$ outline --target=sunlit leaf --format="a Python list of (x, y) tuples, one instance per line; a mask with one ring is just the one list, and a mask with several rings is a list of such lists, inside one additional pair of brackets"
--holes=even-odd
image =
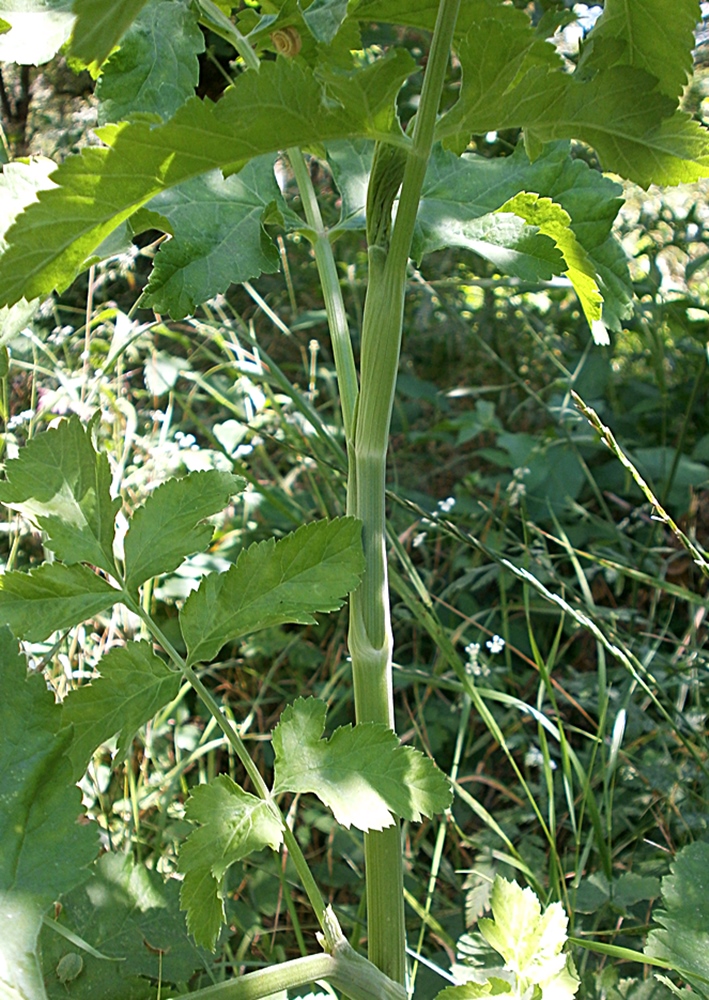
[(6, 481), (0, 484), (0, 502), (24, 514), (48, 535), (47, 545), (66, 563), (88, 562), (111, 573), (115, 572), (113, 554), (114, 520), (121, 500), (110, 498), (111, 475), (106, 455), (97, 453), (93, 445), (91, 430), (83, 428), (77, 417), (60, 422), (59, 426), (37, 435), (20, 452), (19, 457), (5, 463)]
[(26, 65), (41, 65), (52, 59), (69, 38), (75, 19), (72, 9), (72, 0), (0, 0), (0, 18), (11, 27), (7, 31), (0, 33), (0, 62), (13, 62)]
[(99, 664), (100, 677), (69, 693), (62, 704), (62, 726), (73, 726), (72, 740), (67, 752), (72, 763), (77, 781), (84, 772), (94, 751), (101, 743), (118, 733), (117, 760), (122, 761), (128, 755), (132, 740), (137, 730), (175, 697), (180, 687), (181, 676), (154, 653), (147, 642), (132, 642), (123, 647), (116, 647), (103, 656)]
[(288, 622), (304, 624), (314, 623), (314, 613), (339, 609), (348, 593), (358, 585), (364, 564), (361, 547), (359, 521), (353, 518), (341, 518), (331, 521), (320, 521), (305, 525), (279, 541), (272, 539), (253, 545), (241, 553), (235, 565), (224, 574), (212, 574), (203, 579), (198, 589), (190, 595), (180, 615), (181, 628), (189, 653), (188, 660), (190, 664), (214, 658), (225, 643), (240, 635)]
[(193, 93), (199, 77), (198, 55), (204, 50), (204, 38), (193, 10), (183, 0), (152, 0), (139, 14), (122, 39), (119, 49), (112, 54), (104, 66), (95, 91), (99, 104), (99, 123), (120, 121), (136, 113), (155, 114), (164, 120), (170, 117)]
[(171, 572), (179, 567), (187, 556), (203, 551), (208, 547), (213, 535), (213, 526), (203, 523), (204, 519), (223, 510), (233, 495), (243, 489), (245, 481), (238, 477), (214, 469), (192, 473), (180, 479), (171, 479), (159, 486), (133, 514), (124, 542), (125, 577), (126, 587), (134, 591), (149, 578)]
[(180, 851), (179, 866), (185, 877), (180, 903), (187, 912), (188, 927), (198, 943), (213, 949), (223, 918), (220, 887), (224, 874), (230, 865), (267, 846), (276, 851), (281, 846), (283, 834), (282, 825), (278, 812), (268, 803), (244, 791), (226, 775), (220, 775), (212, 783), (195, 788), (187, 803), (185, 816), (193, 822), (202, 824), (187, 838)]
[(11, 248), (0, 258), (0, 304), (49, 293), (54, 287), (65, 289), (95, 249), (121, 223), (161, 191), (221, 166), (233, 172), (254, 157), (287, 147), (360, 136), (385, 137), (404, 142), (395, 112), (395, 95), (414, 64), (409, 55), (401, 49), (359, 72), (328, 79), (327, 91), (311, 70), (298, 62), (281, 59), (264, 64), (259, 73), (242, 73), (217, 105), (191, 98), (165, 125), (153, 127), (144, 122), (100, 129), (100, 135), (111, 149), (89, 148), (64, 162), (54, 178), (60, 187), (51, 192), (43, 192), (38, 203), (26, 211), (6, 235)]
[(275, 757), (274, 793), (289, 791), (300, 793), (311, 792), (332, 810), (338, 822), (347, 827), (353, 825), (362, 830), (380, 830), (393, 824), (396, 816), (416, 821), (443, 811), (450, 804), (451, 792), (448, 781), (431, 760), (413, 748), (401, 746), (395, 733), (383, 724), (363, 724), (338, 728), (329, 739), (323, 739), (327, 707), (321, 699), (300, 699), (285, 709), (273, 734)]
[(79, 565), (69, 566), (57, 563), (47, 563), (27, 573), (10, 572), (0, 576), (0, 624), (7, 624), (18, 637), (28, 641), (42, 641), (56, 631), (69, 628), (91, 618), (112, 606), (121, 594), (90, 569)]

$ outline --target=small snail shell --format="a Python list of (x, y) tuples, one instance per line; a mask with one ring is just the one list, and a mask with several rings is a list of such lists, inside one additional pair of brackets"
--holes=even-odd
[(302, 40), (300, 34), (296, 28), (292, 26), (289, 26), (275, 30), (270, 36), (272, 42), (277, 53), (287, 58), (293, 58), (300, 52), (302, 45)]

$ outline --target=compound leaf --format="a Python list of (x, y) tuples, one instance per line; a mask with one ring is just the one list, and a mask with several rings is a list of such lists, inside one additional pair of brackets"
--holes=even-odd
[(560, 903), (551, 903), (542, 914), (539, 901), (533, 891), (497, 876), (494, 881), (490, 900), (493, 918), (478, 920), (478, 928), (488, 942), (505, 960), (505, 967), (517, 976), (519, 996), (534, 986), (540, 988), (543, 1000), (554, 997), (558, 1000), (572, 1000), (580, 985), (572, 964), (563, 951), (567, 938), (568, 919)]
[(62, 727), (73, 726), (72, 741), (67, 753), (72, 763), (76, 780), (82, 776), (95, 749), (107, 739), (118, 733), (117, 759), (121, 762), (128, 754), (133, 737), (139, 728), (155, 715), (157, 711), (173, 699), (179, 690), (181, 677), (153, 652), (149, 644), (141, 641), (114, 648), (102, 658), (99, 665), (101, 677), (69, 693), (62, 704)]
[(7, 628), (0, 629), (0, 733), (0, 803), (0, 929), (3, 945), (3, 961), (0, 970), (0, 994), (25, 998), (44, 995), (36, 950), (43, 911), (55, 900), (86, 878), (85, 868), (96, 855), (99, 846), (95, 828), (77, 823), (81, 813), (81, 793), (73, 786), (70, 765), (64, 753), (69, 735), (59, 733), (60, 709), (41, 674), (28, 675), (25, 662)]
[(277, 250), (263, 228), (262, 219), (268, 207), (283, 200), (273, 172), (274, 157), (270, 155), (253, 160), (236, 175), (224, 178), (220, 171), (212, 171), (158, 195), (146, 207), (167, 220), (174, 238), (164, 243), (157, 254), (146, 290), (150, 304), (158, 311), (179, 319), (193, 312), (196, 305), (226, 290), (231, 282), (239, 283), (278, 270), (280, 257)]
[(203, 520), (223, 510), (233, 495), (243, 489), (245, 482), (242, 478), (215, 470), (192, 472), (181, 479), (171, 479), (159, 486), (133, 514), (124, 542), (125, 582), (128, 590), (135, 592), (140, 585), (150, 578), (171, 572), (180, 566), (187, 556), (204, 551), (209, 545), (213, 535), (213, 527)]
[(148, 0), (123, 0), (119, 4), (112, 0), (74, 0), (73, 9), (77, 16), (70, 47), (70, 53), (88, 65), (93, 62), (102, 63), (130, 26), (145, 5)]
[(413, 748), (401, 746), (395, 733), (383, 724), (363, 724), (338, 728), (329, 739), (323, 739), (327, 707), (321, 699), (299, 699), (285, 710), (273, 734), (275, 765), (274, 794), (289, 791), (298, 793), (309, 792), (316, 794), (333, 812), (337, 821), (348, 828), (353, 825), (362, 830), (380, 830), (393, 824), (395, 815), (415, 821), (442, 811), (450, 805), (451, 793), (448, 781), (431, 760)]
[(230, 865), (267, 846), (277, 851), (282, 842), (282, 824), (277, 812), (265, 801), (244, 791), (226, 775), (220, 775), (211, 784), (198, 786), (193, 792), (186, 805), (186, 818), (202, 825), (189, 836), (180, 850), (179, 867), (185, 875), (181, 896), (181, 908), (186, 910), (188, 927), (198, 943), (213, 950), (220, 927), (224, 919), (221, 886), (224, 875)]
[(188, 664), (213, 659), (227, 641), (253, 631), (286, 623), (310, 624), (315, 622), (314, 613), (338, 610), (349, 592), (357, 586), (364, 566), (361, 544), (361, 526), (357, 519), (347, 517), (328, 521), (320, 521), (305, 525), (279, 541), (269, 539), (242, 551), (235, 565), (225, 573), (208, 575), (187, 600), (180, 615), (181, 628), (188, 650)]
[(233, 173), (254, 157), (290, 146), (306, 146), (332, 139), (369, 136), (405, 143), (395, 112), (395, 96), (414, 64), (410, 56), (400, 49), (362, 70), (329, 78), (326, 87), (306, 65), (283, 59), (265, 63), (259, 73), (242, 73), (217, 105), (192, 98), (167, 123), (153, 127), (144, 122), (103, 127), (99, 133), (110, 149), (90, 148), (64, 162), (54, 178), (60, 187), (40, 194), (39, 202), (27, 209), (8, 232), (9, 249), (0, 259), (0, 303), (12, 304), (20, 298), (48, 294), (54, 287), (65, 289), (102, 241), (132, 214), (160, 192), (215, 168), (226, 167)]
[(110, 500), (111, 475), (106, 455), (97, 453), (94, 447), (90, 429), (84, 429), (76, 416), (61, 422), (59, 426), (37, 435), (21, 451), (18, 458), (6, 462), (6, 481), (0, 484), (0, 502), (22, 513), (48, 534), (47, 545), (67, 564), (87, 562), (113, 574), (115, 570), (112, 552), (116, 513), (120, 505), (120, 499)]
[(55, 631), (71, 628), (111, 607), (120, 597), (120, 592), (87, 567), (77, 565), (69, 566), (56, 563), (46, 563), (28, 573), (10, 572), (0, 576), (0, 623), (9, 625), (15, 635), (29, 642), (45, 640)]
[(199, 27), (195, 12), (183, 0), (153, 0), (139, 14), (122, 39), (119, 49), (112, 54), (104, 66), (96, 88), (96, 95), (99, 100), (99, 124), (127, 119), (136, 113), (157, 115), (165, 121), (193, 94), (199, 75), (198, 55), (204, 50), (204, 37)]

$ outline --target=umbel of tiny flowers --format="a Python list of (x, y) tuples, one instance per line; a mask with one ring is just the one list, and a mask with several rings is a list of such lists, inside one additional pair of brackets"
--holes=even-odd
[(497, 634), (494, 634), (491, 639), (487, 640), (486, 645), (491, 655), (494, 655), (501, 652), (505, 646), (505, 640)]

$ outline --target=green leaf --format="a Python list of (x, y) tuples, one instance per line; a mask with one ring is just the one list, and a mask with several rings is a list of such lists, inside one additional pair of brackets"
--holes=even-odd
[(77, 17), (71, 41), (70, 54), (80, 59), (87, 65), (93, 62), (102, 63), (144, 7), (147, 0), (121, 0), (120, 4), (112, 0), (74, 0), (73, 7)]
[[(185, 983), (198, 970), (203, 970), (208, 962), (207, 954), (194, 946), (186, 931), (184, 919), (179, 907), (179, 882), (173, 879), (164, 880), (161, 875), (134, 861), (130, 852), (117, 851), (103, 854), (94, 865), (89, 880), (62, 898), (62, 910), (57, 920), (60, 926), (89, 944), (94, 951), (115, 959), (111, 962), (81, 950), (84, 966), (80, 976), (68, 984), (71, 997), (79, 1000), (155, 1000), (155, 982)], [(56, 977), (57, 962), (71, 948), (66, 939), (50, 926), (43, 928), (40, 939), (44, 974), (51, 1000), (66, 998), (68, 989)]]
[(187, 600), (180, 616), (181, 629), (189, 652), (188, 664), (213, 659), (225, 643), (240, 635), (288, 622), (303, 624), (315, 623), (314, 613), (338, 610), (349, 592), (357, 586), (364, 566), (361, 544), (361, 526), (358, 520), (348, 517), (304, 525), (295, 532), (278, 541), (271, 539), (253, 545), (241, 552), (235, 565), (225, 573), (208, 575)]
[(10, 572), (0, 576), (0, 623), (9, 625), (15, 635), (29, 642), (44, 641), (54, 632), (72, 627), (110, 608), (120, 597), (120, 593), (86, 566), (68, 566), (56, 563), (46, 563), (28, 573)]
[(86, 878), (85, 868), (95, 856), (99, 847), (95, 827), (77, 823), (82, 811), (80, 791), (73, 786), (69, 764), (64, 754), (68, 734), (59, 733), (60, 710), (40, 673), (27, 675), (26, 664), (8, 630), (0, 628), (0, 733), (0, 802), (0, 929), (3, 945), (3, 959), (0, 970), (0, 988), (17, 989), (22, 997), (42, 996), (34, 990), (41, 981), (37, 965), (36, 944), (42, 913), (51, 903)]
[(212, 875), (209, 867), (199, 868), (185, 874), (180, 895), (181, 907), (186, 913), (187, 928), (197, 944), (214, 951), (221, 927), (227, 920), (219, 884)]
[(76, 416), (61, 422), (58, 427), (39, 434), (30, 441), (17, 458), (6, 462), (6, 481), (0, 484), (0, 502), (22, 513), (48, 535), (47, 545), (53, 550), (58, 558), (69, 564), (88, 562), (114, 575), (113, 544), (115, 515), (120, 505), (120, 499), (110, 500), (111, 475), (106, 455), (97, 453), (92, 442), (91, 429), (84, 430)]
[(213, 950), (220, 927), (224, 919), (220, 887), (228, 866), (267, 846), (277, 851), (282, 843), (283, 832), (280, 817), (270, 804), (244, 791), (226, 775), (220, 775), (211, 784), (198, 786), (187, 801), (186, 816), (190, 821), (203, 824), (189, 836), (180, 850), (179, 867), (185, 876), (181, 898), (182, 908), (187, 911), (188, 927), (197, 942)]
[(274, 157), (270, 155), (253, 160), (238, 173), (225, 179), (217, 169), (156, 196), (147, 207), (167, 220), (174, 238), (164, 243), (157, 254), (146, 290), (149, 302), (155, 310), (179, 319), (193, 312), (196, 306), (217, 294), (225, 292), (232, 282), (239, 283), (278, 270), (280, 260), (278, 252), (261, 224), (264, 214), (271, 205), (282, 201), (273, 168)]
[(337, 228), (350, 229), (364, 229), (368, 182), (373, 160), (374, 145), (370, 140), (330, 142), (326, 147), (327, 157), (335, 183), (341, 196), (341, 213)]
[[(709, 892), (709, 843), (698, 841), (681, 849), (670, 865), (670, 874), (662, 879), (662, 897), (664, 909), (653, 909), (653, 920), (661, 926), (651, 930), (644, 950), (649, 956), (666, 960), (685, 973), (694, 987), (705, 996), (709, 996), (709, 988), (706, 981), (709, 977), (709, 911), (706, 904)], [(701, 978), (697, 981), (691, 977), (692, 973)]]
[(244, 489), (245, 481), (240, 477), (215, 470), (192, 472), (181, 479), (171, 479), (159, 486), (133, 514), (124, 542), (125, 582), (127, 589), (134, 592), (145, 580), (176, 570), (188, 556), (206, 550), (213, 536), (213, 526), (201, 522), (223, 509), (233, 495)]
[(181, 0), (152, 0), (139, 14), (122, 39), (120, 48), (112, 54), (104, 66), (95, 91), (99, 102), (98, 115), (100, 124), (120, 121), (136, 113), (157, 115), (165, 121), (193, 94), (199, 78), (199, 65), (197, 57), (204, 50), (205, 42), (194, 12), (189, 5)]
[(67, 694), (62, 706), (62, 727), (73, 726), (71, 745), (67, 751), (77, 780), (83, 775), (94, 751), (103, 742), (118, 733), (117, 762), (124, 760), (129, 753), (132, 740), (138, 729), (176, 696), (180, 686), (181, 676), (154, 653), (147, 642), (132, 642), (123, 647), (115, 647), (101, 659), (99, 666), (101, 677)]
[(568, 919), (560, 903), (551, 903), (542, 915), (539, 901), (531, 888), (522, 889), (518, 884), (496, 876), (492, 889), (491, 900), (493, 919), (478, 920), (479, 929), (487, 941), (505, 960), (505, 967), (516, 975), (518, 980), (518, 995), (522, 995), (531, 987), (540, 987), (542, 1000), (572, 1000), (580, 985), (572, 964), (562, 950), (566, 942)]
[(420, 821), (422, 814), (429, 817), (448, 808), (451, 800), (451, 791), (448, 781), (431, 760), (412, 748), (401, 746), (395, 733), (383, 724), (362, 724), (337, 728), (329, 740), (323, 739), (327, 707), (322, 700), (300, 698), (285, 710), (273, 734), (275, 758), (274, 795), (289, 791), (299, 793), (312, 792), (331, 809), (338, 822), (348, 828), (352, 825), (362, 830), (380, 830), (393, 824), (395, 815), (413, 821)]
[(496, 977), (491, 977), (484, 984), (473, 981), (445, 988), (436, 995), (435, 1000), (478, 1000), (485, 997), (512, 994), (512, 988), (510, 983)]
[(572, 230), (570, 216), (562, 207), (548, 198), (541, 198), (536, 194), (521, 192), (501, 207), (500, 212), (512, 212), (530, 224), (539, 228), (540, 232), (551, 238), (562, 254), (568, 267), (565, 273), (573, 285), (596, 342), (603, 345), (609, 342), (607, 333), (601, 319), (603, 301), (596, 278), (595, 268)]
[(71, 10), (72, 0), (0, 0), (0, 14), (4, 22), (10, 26), (10, 30), (0, 33), (0, 62), (13, 62), (26, 65), (41, 65), (52, 59), (69, 38), (75, 18)]
[(326, 44), (330, 44), (337, 34), (347, 14), (348, 0), (313, 0), (303, 14), (304, 21), (313, 35), (317, 40)]
[[(0, 255), (6, 248), (5, 233), (21, 211), (35, 200), (39, 191), (52, 186), (49, 176), (56, 170), (56, 165), (52, 160), (42, 157), (34, 158), (27, 162), (18, 161), (4, 164), (0, 176)], [(0, 345), (8, 342), (25, 327), (39, 306), (39, 298), (29, 302), (21, 298), (13, 307), (0, 307)]]
[(475, 155), (456, 156), (436, 146), (430, 162), (424, 184), (412, 251), (415, 258), (446, 244), (450, 236), (462, 239), (472, 220), (499, 209), (521, 190), (533, 191), (556, 202), (569, 214), (571, 231), (581, 245), (598, 280), (604, 300), (603, 319), (608, 327), (617, 330), (628, 313), (633, 294), (624, 251), (611, 235), (612, 224), (620, 206), (621, 187), (584, 163), (570, 157), (568, 143), (548, 144), (541, 156), (531, 164), (521, 143), (510, 157), (490, 159)]
[[(594, 71), (600, 71), (618, 61), (644, 71), (658, 78), (660, 91), (671, 98), (678, 99), (685, 87), (693, 66), (692, 52), (695, 44), (694, 31), (701, 18), (700, 0), (674, 0), (670, 17), (665, 0), (645, 0), (641, 3), (629, 3), (624, 0), (606, 0), (602, 14), (595, 23), (586, 41), (579, 66), (581, 70), (592, 67)], [(618, 58), (618, 42), (623, 44)]]
[(180, 108), (171, 120), (156, 128), (142, 122), (99, 130), (110, 149), (90, 148), (64, 162), (54, 178), (61, 187), (41, 194), (39, 203), (28, 208), (8, 233), (9, 250), (0, 258), (0, 304), (49, 293), (55, 287), (64, 289), (96, 248), (121, 223), (161, 191), (220, 166), (234, 172), (254, 157), (290, 146), (306, 146), (332, 139), (356, 137), (382, 138), (405, 143), (395, 112), (395, 95), (414, 65), (411, 57), (400, 49), (360, 71), (329, 77), (326, 87), (303, 63), (281, 59), (263, 65), (259, 73), (243, 73), (216, 105), (193, 98)]

